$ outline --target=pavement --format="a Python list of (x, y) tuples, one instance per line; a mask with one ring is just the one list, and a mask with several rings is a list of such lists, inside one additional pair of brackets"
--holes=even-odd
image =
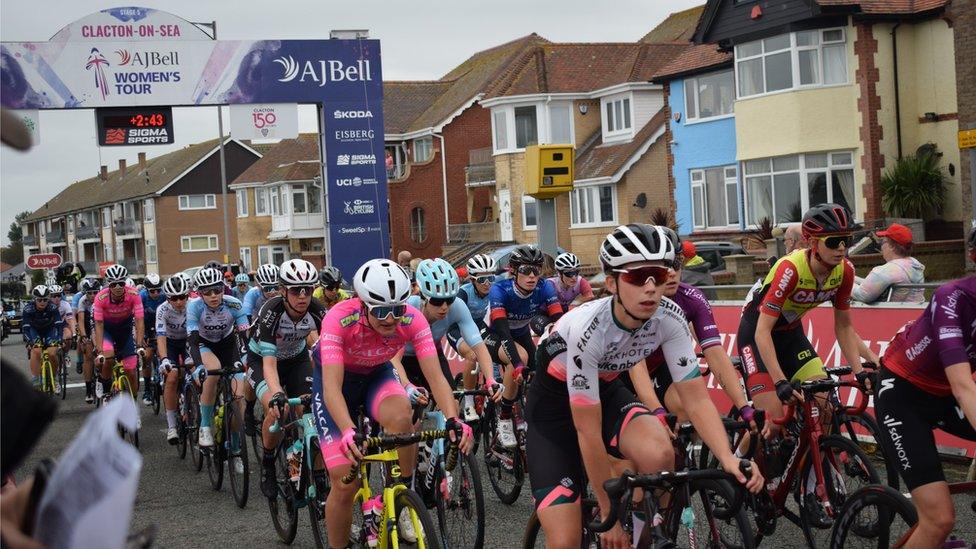
[[(144, 461), (131, 528), (135, 532), (155, 523), (158, 529), (155, 547), (205, 548), (224, 547), (249, 548), (283, 547), (273, 528), (266, 501), (260, 493), (257, 466), (251, 457), (250, 496), (246, 508), (240, 509), (235, 505), (226, 476), (221, 491), (212, 491), (205, 468), (199, 474), (192, 469), (190, 459), (180, 460), (175, 448), (165, 442), (165, 412), (157, 416), (140, 403), (143, 424), (140, 440)], [(84, 384), (71, 365), (68, 395), (65, 401), (58, 400), (59, 408), (56, 418), (17, 472), (18, 480), (29, 476), (37, 462), (44, 457), (56, 457), (66, 448), (94, 407), (84, 403)], [(482, 469), (487, 509), (486, 548), (519, 548), (525, 524), (533, 508), (528, 485), (524, 486), (519, 499), (511, 506), (499, 503)], [(781, 519), (774, 536), (765, 540), (762, 545), (772, 547), (804, 547), (801, 529)], [(976, 539), (976, 521), (969, 507), (974, 498), (970, 495), (957, 496), (957, 533), (970, 540)], [(26, 373), (28, 367), (19, 334), (13, 334), (0, 346), (0, 356)], [(307, 511), (299, 514), (299, 530), (293, 547), (314, 547)], [(965, 475), (965, 467), (949, 464), (946, 471), (952, 478)]]

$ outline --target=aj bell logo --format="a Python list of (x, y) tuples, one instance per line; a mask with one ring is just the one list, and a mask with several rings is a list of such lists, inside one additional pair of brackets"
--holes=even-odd
[(274, 59), (274, 62), (280, 64), (284, 70), (283, 76), (277, 80), (281, 82), (290, 82), (296, 80), (300, 82), (316, 82), (321, 88), (328, 82), (348, 82), (371, 81), (372, 79), (369, 60), (358, 60), (355, 64), (345, 65), (341, 60), (307, 60), (303, 62), (297, 61), (290, 55)]

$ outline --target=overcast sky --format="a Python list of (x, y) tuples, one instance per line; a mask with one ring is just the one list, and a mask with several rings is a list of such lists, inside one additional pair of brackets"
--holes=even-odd
[[(615, 0), (609, 3), (590, 0), (502, 0), (475, 2), (460, 0), (415, 1), (383, 0), (358, 0), (341, 3), (332, 0), (259, 2), (236, 0), (168, 0), (164, 2), (141, 0), (131, 4), (165, 10), (192, 21), (217, 21), (219, 39), (327, 39), (331, 29), (369, 29), (370, 37), (382, 40), (384, 80), (437, 79), (474, 53), (533, 32), (555, 42), (634, 42), (669, 14), (699, 4), (704, 0)], [(74, 181), (95, 176), (102, 164), (117, 167), (118, 159), (125, 157), (132, 166), (140, 149), (153, 156), (218, 136), (216, 108), (208, 107), (174, 109), (176, 145), (172, 146), (99, 148), (95, 138), (94, 110), (40, 112), (40, 143), (27, 153), (17, 153), (3, 146), (0, 157), (0, 237), (5, 245), (7, 229), (19, 211), (34, 210)], [(65, 25), (88, 14), (127, 3), (117, 2), (35, 0), (31, 2), (0, 2), (0, 38), (4, 41), (45, 41)], [(315, 131), (314, 109), (302, 111), (301, 131)]]

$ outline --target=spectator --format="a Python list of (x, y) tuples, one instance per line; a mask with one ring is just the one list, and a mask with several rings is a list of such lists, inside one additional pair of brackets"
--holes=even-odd
[(786, 253), (788, 254), (798, 249), (806, 248), (810, 245), (803, 237), (800, 223), (792, 223), (787, 226), (783, 236)]
[(410, 265), (413, 258), (411, 251), (404, 250), (399, 252), (397, 256), (397, 263), (401, 265), (405, 269), (410, 269)]
[[(714, 285), (714, 281), (710, 271), (711, 265), (698, 255), (694, 243), (689, 240), (685, 240), (681, 242), (680, 259), (683, 263), (684, 267), (681, 273), (680, 281), (697, 287)], [(714, 295), (709, 295), (715, 293), (710, 290), (706, 292), (706, 296), (710, 299), (714, 299)]]
[(908, 227), (896, 223), (889, 226), (886, 230), (877, 232), (876, 235), (881, 238), (881, 253), (885, 263), (872, 269), (866, 278), (856, 278), (851, 299), (865, 303), (884, 301), (893, 302), (924, 302), (924, 291), (920, 288), (890, 288), (895, 285), (910, 284), (919, 284), (924, 282), (924, 265), (911, 256), (913, 248), (913, 235)]

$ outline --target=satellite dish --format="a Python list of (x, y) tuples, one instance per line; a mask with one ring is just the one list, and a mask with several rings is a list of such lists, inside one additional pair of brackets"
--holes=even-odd
[(647, 201), (646, 193), (640, 193), (636, 196), (634, 206), (642, 209), (646, 207)]

